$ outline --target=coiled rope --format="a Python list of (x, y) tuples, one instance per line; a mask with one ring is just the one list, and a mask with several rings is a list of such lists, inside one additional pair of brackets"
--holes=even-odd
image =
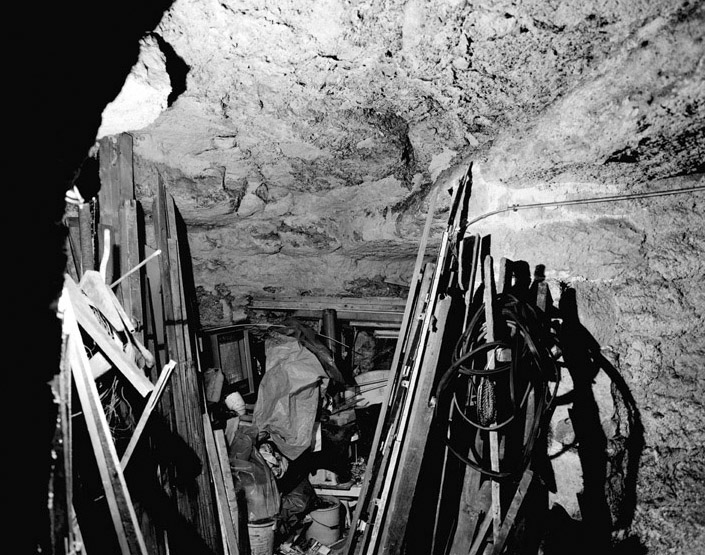
[[(441, 377), (436, 388), (436, 397), (440, 400), (450, 395), (448, 423), (444, 440), (449, 451), (461, 461), (485, 475), (498, 479), (510, 477), (523, 472), (530, 462), (534, 446), (552, 412), (560, 377), (560, 349), (550, 318), (527, 302), (510, 293), (497, 295), (495, 304), (504, 326), (498, 341), (486, 342), (485, 304), (477, 308), (455, 347), (450, 365)], [(534, 399), (533, 411), (525, 416), (530, 426), (524, 437), (518, 464), (513, 469), (506, 464), (499, 470), (492, 470), (471, 440), (467, 455), (461, 453), (450, 431), (455, 414), (461, 417), (460, 422), (477, 430), (473, 435), (460, 434), (465, 438), (491, 432), (504, 433), (507, 427), (528, 409), (528, 400), (533, 393)], [(488, 369), (487, 356), (493, 352), (504, 354), (495, 368)], [(523, 386), (523, 391), (518, 395), (517, 389)]]

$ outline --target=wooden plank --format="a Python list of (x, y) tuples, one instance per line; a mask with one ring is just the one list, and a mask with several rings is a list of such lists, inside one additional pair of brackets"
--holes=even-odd
[[(487, 255), (484, 260), (484, 280), (485, 284), (484, 295), (484, 299), (486, 323), (486, 342), (489, 343), (495, 341), (495, 320), (494, 301), (495, 291), (493, 273), (493, 263), (491, 255)], [(496, 543), (501, 523), (501, 511), (500, 484), (496, 479), (492, 479), (491, 485), (492, 499), (493, 536)], [(499, 471), (499, 453), (498, 432), (489, 431), (491, 469), (496, 472)], [(496, 354), (494, 349), (487, 352), (487, 367), (490, 371), (495, 368), (496, 361), (495, 360)]]
[(492, 555), (500, 555), (511, 530), (526, 493), (530, 485), (533, 478), (533, 472), (527, 468), (524, 472), (513, 498), (502, 523), (499, 533), (495, 539), (493, 548)]
[[(105, 282), (110, 284), (116, 276), (123, 272), (121, 256), (117, 256), (125, 248), (121, 243), (120, 233), (121, 229), (120, 210), (124, 201), (130, 201), (134, 199), (134, 183), (132, 137), (125, 132), (119, 135), (104, 137), (99, 142), (98, 158), (99, 164), (99, 177), (101, 184), (98, 196), (100, 234), (99, 251), (102, 252), (107, 248), (113, 258), (112, 262), (106, 267)], [(106, 242), (102, 232), (106, 229), (110, 230), (110, 244), (106, 246)]]
[(476, 527), (481, 516), (491, 504), (487, 502), (488, 482), (482, 482), (482, 473), (468, 465), (465, 470), (460, 498), (457, 525), (453, 535), (451, 553), (465, 554), (470, 552)]
[(238, 542), (237, 543), (238, 551), (231, 551), (231, 555), (237, 555), (240, 551), (245, 552), (245, 547), (243, 543), (244, 535), (248, 533), (247, 530), (242, 530), (239, 525), (241, 520), (239, 512), (236, 488), (234, 478), (232, 474), (224, 431), (220, 429), (214, 431), (215, 443), (223, 476), (228, 507), (230, 515)]
[(416, 392), (412, 402), (409, 422), (400, 454), (401, 465), (398, 474), (395, 478), (394, 486), (389, 495), (386, 523), (380, 541), (383, 553), (398, 553), (403, 542), (414, 493), (418, 482), (423, 458), (434, 413), (434, 408), (429, 403), (445, 331), (445, 324), (452, 300), (450, 295), (439, 301), (434, 314), (436, 326), (427, 339), (428, 347), (425, 351)]
[(154, 386), (139, 368), (124, 353), (113, 338), (109, 336), (104, 327), (97, 321), (85, 295), (68, 275), (64, 284), (75, 312), (78, 323), (91, 337), (102, 351), (122, 374), (135, 388), (143, 397), (153, 390)]
[(481, 548), (489, 529), (493, 522), (492, 514), (485, 514), (484, 518), (480, 526), (478, 533), (469, 550), (468, 555), (477, 555), (480, 551)]
[[(174, 376), (170, 384), (173, 416), (175, 432), (190, 443), (192, 436), (184, 403), (185, 397), (183, 381), (187, 378), (188, 371), (185, 367), (186, 363), (184, 354), (177, 339), (181, 332), (179, 325), (180, 315), (176, 313), (173, 302), (171, 270), (171, 258), (167, 254), (169, 248), (168, 244), (160, 245), (163, 254), (160, 258), (160, 264), (162, 272), (161, 288), (164, 319), (166, 356), (176, 361), (177, 365)], [(182, 515), (190, 521), (192, 512), (191, 499), (187, 492), (177, 491), (177, 504)]]
[(138, 442), (152, 412), (158, 403), (175, 366), (176, 362), (171, 359), (163, 369), (155, 386), (154, 390), (150, 395), (128, 444), (121, 458), (121, 468), (125, 469)]
[(475, 291), (475, 283), (477, 276), (477, 270), (480, 265), (480, 257), (481, 239), (479, 234), (475, 234), (472, 238), (473, 239), (471, 255), (470, 270), (470, 275), (468, 279), (468, 287), (465, 293), (464, 298), (466, 307), (463, 325), (464, 330), (467, 325), (471, 316), (470, 312), (472, 307), (473, 298)]
[(374, 297), (358, 298), (354, 297), (324, 296), (313, 297), (309, 296), (285, 296), (283, 297), (254, 297), (251, 302), (250, 307), (254, 309), (265, 310), (295, 310), (302, 309), (314, 311), (321, 312), (327, 309), (338, 311), (359, 312), (388, 312), (403, 313), (407, 298), (395, 297)]
[(66, 247), (69, 255), (67, 262), (67, 270), (71, 276), (76, 282), (80, 281), (80, 277), (82, 273), (81, 257), (79, 232), (77, 218), (68, 218), (69, 224), (67, 227), (67, 236)]
[[(118, 213), (119, 225), (120, 267), (122, 272), (126, 272), (140, 263), (140, 243), (138, 235), (137, 208), (137, 202), (131, 198), (123, 201)], [(143, 271), (130, 273), (116, 288), (111, 287), (119, 298), (124, 309), (136, 322), (140, 323), (144, 322)], [(144, 342), (144, 335), (139, 339)]]
[[(166, 350), (169, 358), (174, 359), (177, 363), (171, 385), (175, 432), (185, 439), (196, 456), (205, 463), (207, 456), (202, 415), (205, 411), (202, 401), (194, 357), (195, 340), (190, 336), (187, 305), (181, 274), (182, 270), (179, 248), (176, 208), (172, 197), (167, 194), (164, 183), (160, 178), (156, 205), (155, 236), (158, 241), (157, 247), (161, 250), (160, 263), (164, 318)], [(210, 470), (206, 464), (201, 473), (195, 476), (192, 486), (176, 491), (177, 505), (182, 515), (191, 522), (208, 546), (217, 553), (222, 551), (216, 519), (215, 502), (210, 481)]]
[(501, 257), (499, 267), (499, 273), (497, 281), (497, 293), (507, 292), (511, 289), (513, 273), (513, 261), (505, 257)]
[(93, 217), (91, 209), (91, 202), (87, 202), (79, 206), (78, 211), (79, 231), (79, 235), (81, 267), (81, 273), (87, 270), (93, 270), (95, 267), (95, 258), (93, 234)]
[(101, 313), (115, 330), (119, 332), (124, 331), (124, 323), (113, 302), (112, 296), (112, 292), (105, 283), (102, 276), (99, 272), (92, 270), (87, 270), (83, 275), (78, 285), (91, 302), (92, 306), (101, 312)]
[(120, 549), (123, 555), (147, 555), (147, 550), (127, 487), (96, 385), (91, 375), (87, 357), (68, 289), (65, 286), (61, 301), (65, 333), (68, 337), (69, 361), (93, 448)]
[[(81, 281), (80, 286), (86, 294), (96, 305), (111, 323), (116, 330), (125, 332), (129, 341), (137, 348), (144, 360), (144, 364), (150, 369), (154, 364), (154, 356), (142, 343), (136, 336), (136, 329), (134, 323), (111, 288), (102, 280), (102, 276), (98, 272), (90, 271), (85, 273)], [(141, 301), (141, 292), (139, 296)]]
[[(452, 536), (453, 548), (453, 553), (467, 553), (477, 521), (479, 517), (476, 500), (482, 477), (480, 472), (466, 465), (460, 475), (463, 481), (459, 501), (459, 511), (454, 523), (447, 528), (448, 536)], [(465, 312), (461, 334), (464, 333), (470, 320), (478, 268), (481, 267), (480, 255), (481, 239), (479, 234), (475, 234), (468, 239), (472, 239), (472, 244), (465, 249), (465, 256), (469, 256), (467, 289), (464, 294)], [(432, 549), (432, 553), (435, 553), (436, 539), (440, 529), (440, 519), (445, 495), (444, 494), (446, 467), (449, 462), (447, 445), (444, 450), (444, 458), (441, 483), (437, 504)], [(461, 260), (461, 264), (465, 264), (465, 260)], [(451, 414), (454, 409), (450, 407)], [(455, 496), (455, 491), (450, 493)], [(449, 526), (445, 522), (443, 526)]]
[[(383, 407), (386, 411), (384, 421), (379, 416), (378, 423), (380, 430), (379, 442), (374, 455), (375, 465), (364, 500), (369, 510), (366, 522), (369, 526), (365, 529), (361, 542), (358, 546), (358, 552), (375, 549), (367, 543), (376, 540), (377, 534), (371, 534), (370, 530), (380, 525), (384, 509), (382, 497), (386, 497), (385, 487), (389, 487), (386, 477), (390, 472), (390, 463), (398, 451), (398, 447), (394, 440), (398, 434), (405, 400), (408, 393), (408, 378), (414, 361), (411, 357), (418, 352), (418, 340), (420, 336), (428, 301), (435, 268), (434, 264), (428, 264), (424, 267), (417, 301), (413, 308), (413, 318), (403, 337), (397, 340), (403, 342), (396, 371), (390, 371), (389, 381), (385, 389), (386, 403)], [(393, 364), (390, 368), (396, 368)]]
[(100, 139), (98, 155), (99, 165), (99, 175), (101, 186), (99, 193), (99, 200), (102, 219), (102, 223), (114, 229), (118, 229), (119, 223), (118, 214), (119, 208), (125, 200), (134, 200), (133, 146), (131, 136), (125, 132), (115, 136), (108, 136)]
[(239, 555), (239, 545), (234, 523), (231, 516), (228, 496), (226, 490), (223, 472), (211, 424), (209, 415), (205, 412), (202, 416), (205, 433), (205, 441), (209, 465), (215, 490), (215, 499), (217, 512), (224, 544), (223, 552), (232, 555)]
[[(423, 319), (419, 334), (412, 345), (413, 357), (402, 368), (402, 385), (399, 410), (395, 411), (394, 421), (391, 429), (393, 442), (388, 454), (388, 462), (383, 471), (383, 482), (381, 491), (376, 499), (377, 508), (369, 533), (369, 545), (365, 547), (368, 553), (377, 553), (381, 536), (387, 525), (388, 498), (396, 479), (398, 468), (403, 467), (407, 462), (401, 458), (401, 447), (408, 441), (407, 430), (411, 415), (411, 409), (419, 381), (421, 364), (426, 353), (431, 326), (437, 325), (434, 316), (441, 290), (442, 277), (450, 271), (451, 257), (451, 246), (459, 234), (459, 219), (463, 211), (461, 199), (467, 199), (464, 186), (469, 176), (469, 171), (454, 189), (451, 201), (451, 209), (447, 226), (442, 236), (429, 292), (424, 302)], [(449, 288), (454, 285), (452, 281), (448, 283)]]

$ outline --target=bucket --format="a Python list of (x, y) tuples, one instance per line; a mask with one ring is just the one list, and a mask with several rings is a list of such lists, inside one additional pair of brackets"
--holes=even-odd
[(341, 512), (340, 500), (333, 496), (320, 495), (319, 497), (323, 503), (318, 509), (311, 511), (310, 516), (312, 521), (306, 532), (306, 539), (314, 538), (324, 545), (329, 546), (336, 542), (341, 536), (340, 514)]
[(273, 520), (260, 523), (248, 523), (248, 534), (250, 545), (250, 551), (251, 555), (273, 555), (274, 547), (275, 524)]

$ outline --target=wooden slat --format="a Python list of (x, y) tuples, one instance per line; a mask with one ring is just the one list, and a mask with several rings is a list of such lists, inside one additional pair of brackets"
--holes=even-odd
[(477, 470), (468, 466), (465, 470), (460, 498), (457, 525), (454, 531), (451, 553), (461, 553), (465, 554), (471, 552), (473, 537), (478, 521), (485, 510), (492, 503), (486, 501), (489, 491), (489, 482), (482, 482), (482, 474)]
[(205, 440), (209, 466), (215, 490), (215, 499), (218, 518), (221, 528), (221, 532), (223, 539), (224, 547), (223, 551), (229, 553), (229, 555), (238, 555), (239, 551), (238, 538), (235, 529), (235, 525), (232, 519), (222, 468), (211, 424), (209, 414), (203, 413), (203, 422), (205, 433)]
[[(164, 318), (166, 357), (177, 361), (175, 373), (170, 385), (172, 405), (172, 412), (176, 433), (190, 442), (192, 436), (186, 411), (188, 405), (184, 406), (185, 398), (183, 383), (188, 372), (185, 368), (186, 362), (179, 338), (182, 332), (180, 326), (181, 314), (176, 312), (173, 299), (171, 270), (172, 258), (168, 255), (169, 249), (169, 239), (163, 237), (165, 243), (159, 245), (163, 253), (159, 260), (161, 269), (161, 289)], [(193, 512), (191, 498), (186, 492), (176, 491), (178, 509), (184, 517), (191, 521)], [(160, 204), (166, 200), (159, 199)], [(166, 227), (163, 232), (166, 236)], [(170, 247), (174, 248), (173, 241)]]
[(110, 230), (110, 240), (112, 244), (107, 247), (112, 260), (106, 269), (105, 279), (106, 283), (110, 283), (125, 270), (120, 264), (120, 257), (115, 258), (120, 250), (120, 241), (119, 232), (121, 224), (119, 214), (123, 201), (134, 199), (133, 155), (132, 146), (132, 137), (128, 134), (124, 133), (117, 136), (104, 137), (100, 140), (98, 156), (99, 162), (99, 176), (101, 184), (98, 196), (98, 201), (100, 214), (99, 221), (100, 232), (99, 239), (99, 252), (103, 252), (106, 247), (103, 232), (106, 229)]
[(133, 149), (131, 136), (125, 132), (116, 136), (105, 137), (100, 140), (98, 156), (99, 162), (99, 175), (101, 186), (99, 193), (99, 200), (101, 212), (103, 219), (102, 223), (116, 230), (119, 225), (118, 212), (123, 201), (134, 199)]
[(505, 257), (500, 257), (499, 274), (497, 280), (497, 293), (509, 292), (512, 284), (513, 270), (513, 261)]
[(217, 553), (222, 552), (217, 524), (214, 499), (210, 479), (210, 469), (206, 463), (207, 457), (203, 423), (204, 407), (202, 401), (194, 357), (195, 341), (191, 336), (189, 328), (187, 303), (182, 279), (176, 208), (172, 197), (167, 194), (165, 185), (160, 178), (154, 212), (155, 236), (162, 254), (159, 258), (161, 274), (161, 287), (164, 312), (165, 337), (167, 356), (178, 363), (171, 381), (171, 399), (174, 416), (174, 431), (184, 439), (197, 457), (204, 462), (203, 471), (194, 479), (195, 483), (189, 487), (175, 492), (179, 510), (184, 517), (192, 523), (207, 545)]
[[(120, 267), (123, 274), (138, 265), (140, 261), (140, 243), (138, 235), (137, 204), (134, 199), (124, 200), (119, 210), (119, 223)], [(117, 296), (121, 301), (124, 310), (138, 322), (144, 322), (143, 270), (129, 275), (120, 283), (115, 290)], [(143, 343), (145, 339), (143, 335), (140, 339)]]
[(479, 528), (478, 533), (469, 550), (468, 555), (479, 555), (481, 552), (481, 548), (484, 542), (485, 542), (485, 538), (489, 530), (493, 523), (492, 515), (488, 513), (489, 514), (485, 514), (484, 518)]
[(427, 339), (428, 347), (425, 352), (420, 372), (419, 384), (411, 407), (410, 418), (400, 455), (401, 465), (388, 501), (388, 514), (380, 542), (384, 547), (386, 553), (398, 553), (403, 542), (415, 489), (420, 475), (421, 465), (435, 409), (428, 403), (433, 386), (445, 330), (445, 324), (452, 300), (449, 296), (439, 301), (434, 314), (436, 326)]
[(112, 297), (114, 294), (106, 285), (101, 274), (93, 270), (89, 270), (84, 272), (79, 285), (81, 289), (90, 300), (92, 305), (99, 311), (116, 331), (120, 332), (124, 332), (124, 325), (123, 320), (118, 312)]
[(305, 309), (320, 312), (327, 309), (338, 311), (363, 312), (394, 312), (403, 313), (407, 298), (387, 297), (367, 297), (363, 298), (330, 296), (320, 296), (316, 297), (306, 296), (288, 296), (286, 297), (256, 297), (252, 299), (250, 307), (255, 309), (266, 310), (288, 310)]
[[(486, 323), (486, 342), (490, 343), (495, 341), (496, 332), (494, 303), (495, 293), (495, 282), (493, 276), (493, 261), (491, 256), (487, 255), (484, 260), (484, 267), (483, 265), (485, 286), (484, 293), (484, 299)], [(496, 543), (501, 523), (501, 513), (500, 482), (493, 478), (491, 483), (492, 503), (491, 509), (493, 524), (493, 536)], [(499, 471), (499, 451), (498, 432), (489, 431), (491, 469), (496, 472)], [(489, 371), (495, 368), (496, 360), (495, 362), (496, 353), (494, 349), (487, 352), (487, 367)]]
[(81, 273), (87, 270), (91, 270), (95, 269), (95, 257), (93, 235), (93, 218), (90, 201), (79, 206), (78, 211), (80, 253), (81, 267)]
[(241, 519), (238, 506), (237, 493), (228, 455), (227, 445), (223, 429), (214, 430), (215, 444), (219, 459), (224, 482), (229, 511), (232, 523), (233, 523), (238, 542), (238, 551), (231, 552), (231, 555), (236, 555), (240, 551), (244, 552), (245, 548), (243, 544), (244, 536), (248, 532), (239, 528)]
[(173, 370), (176, 365), (175, 361), (171, 360), (162, 370), (154, 390), (150, 395), (128, 444), (121, 458), (121, 468), (125, 469), (138, 442), (151, 414), (159, 401)]
[(69, 359), (73, 376), (93, 448), (120, 549), (123, 555), (147, 555), (147, 550), (119, 461), (96, 385), (90, 372), (90, 368), (70, 296), (66, 287), (63, 294), (64, 320), (65, 332), (68, 337)]
[(506, 541), (512, 528), (526, 493), (531, 484), (533, 477), (533, 472), (527, 468), (524, 472), (513, 498), (502, 523), (500, 530), (494, 543), (492, 555), (500, 555), (504, 547)]
[[(337, 314), (338, 319), (342, 321), (365, 320), (372, 320), (378, 323), (400, 324), (404, 315), (399, 312), (372, 312), (352, 311), (340, 310)], [(306, 319), (318, 319), (320, 316), (320, 311), (313, 310), (297, 309), (290, 312), (291, 316), (295, 318)]]

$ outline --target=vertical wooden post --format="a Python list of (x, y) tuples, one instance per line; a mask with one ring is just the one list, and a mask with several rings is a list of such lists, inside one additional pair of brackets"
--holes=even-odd
[[(125, 273), (139, 264), (141, 260), (141, 245), (138, 235), (137, 210), (137, 202), (131, 199), (123, 201), (119, 209), (119, 233), (117, 239), (119, 247), (121, 273)], [(129, 275), (116, 286), (116, 294), (125, 310), (140, 327), (139, 340), (143, 343), (145, 342), (144, 329), (144, 300), (142, 292), (144, 287), (144, 268)]]
[(79, 232), (79, 237), (81, 256), (80, 255), (81, 266), (78, 278), (86, 271), (95, 269), (95, 257), (93, 239), (93, 217), (91, 207), (91, 202), (87, 202), (80, 206), (78, 210)]
[(193, 452), (203, 464), (200, 474), (195, 477), (193, 487), (175, 491), (179, 512), (192, 523), (207, 545), (216, 553), (222, 553), (222, 549), (215, 511), (215, 501), (211, 483), (203, 418), (205, 410), (194, 357), (195, 339), (190, 333), (188, 308), (183, 285), (177, 224), (177, 214), (173, 198), (167, 194), (165, 186), (160, 176), (153, 210), (155, 237), (162, 254), (159, 258), (161, 273), (161, 287), (167, 356), (177, 362), (171, 382), (171, 400), (173, 412), (173, 431), (183, 438)]
[[(484, 270), (485, 282), (484, 297), (486, 324), (486, 341), (489, 343), (495, 341), (495, 330), (494, 305), (495, 285), (493, 276), (492, 257), (488, 254), (484, 260)], [(498, 537), (501, 524), (500, 484), (496, 479), (492, 479), (491, 485), (492, 505), (493, 535), (495, 539), (495, 544)], [(499, 453), (498, 432), (489, 432), (491, 469), (496, 472), (499, 471)], [(487, 354), (487, 366), (488, 370), (494, 369), (496, 364), (495, 355), (495, 349), (490, 349)]]
[(120, 210), (124, 201), (132, 201), (134, 197), (134, 187), (132, 137), (125, 132), (117, 136), (110, 136), (102, 138), (99, 145), (99, 174), (101, 185), (98, 196), (99, 214), (99, 238), (100, 242), (98, 252), (103, 252), (105, 246), (103, 242), (103, 229), (109, 229), (112, 243), (109, 247), (111, 254), (111, 263), (107, 266), (106, 277), (106, 282), (111, 283), (118, 278), (121, 272), (130, 269), (121, 267), (120, 242)]

